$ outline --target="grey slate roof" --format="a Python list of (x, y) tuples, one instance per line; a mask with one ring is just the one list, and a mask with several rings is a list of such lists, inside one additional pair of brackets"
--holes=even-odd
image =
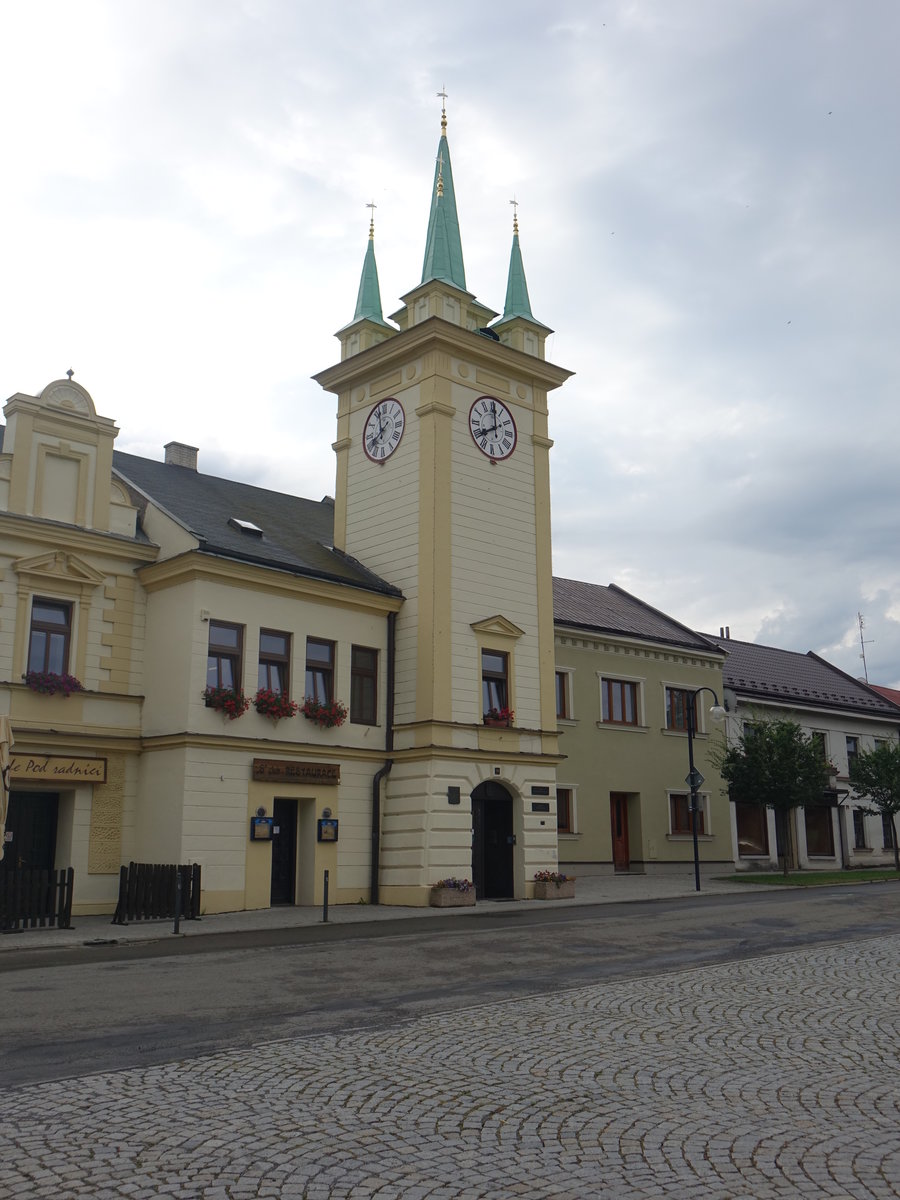
[(620, 634), (709, 653), (719, 649), (713, 640), (688, 628), (613, 584), (607, 586), (554, 577), (553, 582), (554, 622), (558, 624), (611, 634)]
[[(332, 547), (334, 510), (332, 500), (318, 502), (200, 473), (190, 468), (172, 465), (117, 451), (112, 455), (115, 474), (178, 520), (199, 539), (201, 552), (229, 557), (381, 593), (400, 596), (399, 590), (374, 574), (357, 561)], [(260, 537), (229, 525), (229, 518), (253, 523), (263, 531)]]
[(874, 690), (811, 652), (805, 654), (736, 640), (714, 638), (727, 655), (723, 668), (723, 685), (743, 697), (774, 700), (810, 707), (842, 708), (873, 715), (880, 715), (889, 720), (900, 721), (900, 710)]

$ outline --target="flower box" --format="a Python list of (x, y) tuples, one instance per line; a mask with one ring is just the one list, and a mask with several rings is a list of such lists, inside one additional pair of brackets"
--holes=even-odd
[(534, 885), (534, 900), (555, 900), (571, 898), (575, 898), (575, 879), (568, 879), (560, 883), (544, 881), (536, 881)]
[(340, 727), (347, 719), (348, 711), (345, 705), (340, 701), (322, 702), (316, 700), (312, 697), (306, 697), (299, 709), (305, 718), (322, 728), (329, 728)]
[(22, 678), (29, 689), (38, 694), (49, 695), (61, 694), (66, 698), (76, 692), (85, 691), (84, 687), (77, 678), (67, 673), (28, 671)]
[(484, 717), (483, 722), (484, 726), (495, 728), (511, 728), (511, 723), (510, 719), (503, 719)]
[(476, 902), (476, 891), (474, 886), (465, 891), (461, 891), (456, 888), (433, 888), (429, 895), (429, 906), (439, 908), (474, 906)]

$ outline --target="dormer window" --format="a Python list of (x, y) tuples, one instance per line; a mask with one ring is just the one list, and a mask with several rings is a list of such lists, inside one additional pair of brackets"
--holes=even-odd
[(228, 521), (229, 526), (249, 536), (262, 539), (263, 534), (263, 530), (251, 521), (235, 517), (230, 517)]

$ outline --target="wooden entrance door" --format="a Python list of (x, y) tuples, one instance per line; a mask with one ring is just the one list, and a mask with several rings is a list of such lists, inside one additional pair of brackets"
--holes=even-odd
[(613, 862), (615, 871), (628, 871), (630, 867), (630, 856), (628, 836), (627, 793), (611, 792), (610, 797), (610, 804)]
[(512, 797), (502, 785), (489, 781), (478, 786), (472, 794), (473, 842), (472, 855), (473, 877), (478, 899), (512, 899), (514, 892), (513, 852), (514, 845)]
[(58, 793), (11, 791), (5, 832), (12, 835), (5, 845), (4, 857), (0, 865), (0, 869), (33, 869), (53, 871), (55, 864), (55, 857), (58, 810)]
[(296, 901), (297, 827), (298, 821), (297, 800), (275, 798), (273, 806), (273, 825), (279, 831), (273, 834), (272, 845), (272, 863), (270, 904), (275, 905), (293, 905)]

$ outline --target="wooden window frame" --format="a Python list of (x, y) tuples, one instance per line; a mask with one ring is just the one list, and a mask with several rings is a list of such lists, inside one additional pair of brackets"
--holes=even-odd
[[(73, 618), (73, 603), (40, 596), (33, 596), (32, 601), (27, 662), (27, 670), (41, 673), (64, 674), (68, 673), (69, 667)], [(63, 623), (44, 620), (36, 616), (35, 608), (53, 609), (63, 614)], [(62, 652), (59, 668), (50, 664), (53, 656), (52, 641), (53, 636), (62, 638)], [(45, 639), (42, 653), (39, 662), (32, 657), (36, 652), (35, 641), (36, 637)]]
[[(257, 679), (258, 689), (267, 689), (278, 695), (282, 695), (286, 698), (290, 698), (290, 671), (292, 635), (286, 632), (262, 627), (259, 632), (259, 650)], [(263, 641), (264, 637), (283, 639), (284, 649), (282, 653), (263, 647)], [(280, 686), (272, 686), (272, 671), (277, 671), (280, 676)]]
[(571, 688), (571, 672), (563, 670), (555, 670), (555, 690), (556, 716), (558, 720), (572, 720)]
[[(306, 642), (305, 697), (313, 699), (320, 703), (331, 704), (334, 698), (334, 688), (336, 645), (334, 641), (308, 636)], [(327, 660), (310, 658), (310, 650), (312, 646), (328, 647), (329, 653)], [(317, 679), (320, 675), (323, 687), (319, 688)]]
[[(737, 801), (735, 805), (735, 816), (738, 856), (740, 858), (769, 858), (769, 834), (767, 810), (763, 805)], [(741, 821), (742, 815), (749, 817), (751, 813), (762, 835), (760, 849), (749, 852), (741, 853)]]
[[(351, 656), (350, 719), (351, 723), (373, 726), (377, 724), (378, 701), (378, 676), (379, 652), (377, 648), (355, 645), (351, 645)], [(372, 656), (374, 661), (371, 667), (361, 665), (359, 660), (362, 654)], [(367, 695), (371, 684), (371, 696)]]
[[(803, 813), (804, 821), (804, 830), (806, 835), (808, 856), (812, 858), (835, 858), (834, 825), (832, 817), (832, 807), (824, 805), (808, 805), (799, 810)], [(827, 832), (830, 849), (823, 851), (818, 849), (814, 850), (810, 849), (809, 833), (810, 817), (815, 821), (820, 819), (824, 822), (822, 828)]]
[[(603, 723), (635, 727), (639, 727), (641, 723), (640, 702), (640, 685), (638, 681), (621, 679), (603, 676), (601, 680), (601, 715)], [(621, 688), (621, 710), (623, 717), (619, 719), (612, 715), (616, 711), (615, 700), (615, 692)], [(628, 707), (625, 697), (630, 689), (634, 719), (630, 720), (625, 716)]]
[(575, 820), (575, 789), (564, 786), (556, 786), (557, 834), (566, 834), (570, 835), (576, 833)]
[(689, 699), (693, 712), (693, 729), (695, 733), (701, 732), (698, 721), (698, 698), (693, 689), (666, 685), (665, 693), (666, 730), (688, 733), (688, 729)]
[(852, 816), (854, 840), (854, 850), (864, 850), (869, 848), (866, 841), (865, 811), (857, 806), (852, 809)]
[[(242, 681), (244, 627), (239, 624), (218, 620), (210, 620), (209, 627), (207, 666), (207, 686), (232, 688), (240, 691)], [(232, 630), (236, 632), (236, 647), (227, 642), (218, 642), (214, 640), (214, 631), (219, 630)], [(232, 679), (229, 683), (222, 680), (222, 663), (225, 659), (232, 663)], [(211, 664), (216, 659), (215, 680), (210, 677)]]
[[(693, 836), (692, 815), (690, 807), (691, 799), (690, 792), (676, 792), (669, 792), (669, 822), (670, 834), (674, 836)], [(698, 811), (699, 819), (698, 836), (706, 836), (706, 793), (698, 793)]]
[[(490, 709), (500, 710), (510, 707), (509, 694), (509, 652), (486, 648), (482, 648), (481, 655), (482, 704), (483, 716), (487, 716)], [(495, 669), (486, 665), (487, 656), (502, 660), (502, 669)]]

